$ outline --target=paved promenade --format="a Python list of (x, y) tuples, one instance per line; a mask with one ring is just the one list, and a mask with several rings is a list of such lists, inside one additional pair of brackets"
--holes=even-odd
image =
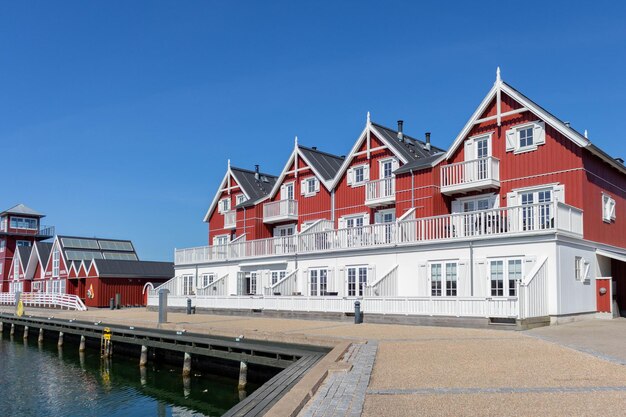
[[(371, 324), (356, 325), (344, 322), (206, 315), (189, 315), (169, 313), (169, 323), (160, 327), (218, 335), (277, 341), (337, 346), (330, 361), (322, 361), (302, 382), (304, 386), (298, 386), (278, 403), (282, 407), (279, 415), (285, 415), (290, 406), (305, 416), (406, 416), (420, 415), (435, 416), (479, 415), (484, 416), (573, 416), (626, 415), (626, 367), (622, 362), (626, 336), (626, 320), (594, 321), (533, 330), (529, 332)], [(72, 318), (141, 326), (157, 326), (157, 313), (143, 309), (71, 311), (26, 309), (26, 314)], [(1, 307), (5, 311), (12, 312), (13, 308)]]

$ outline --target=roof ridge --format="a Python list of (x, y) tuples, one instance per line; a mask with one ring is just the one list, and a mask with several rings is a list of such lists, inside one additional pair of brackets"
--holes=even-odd
[(305, 149), (309, 151), (314, 152), (332, 157), (340, 160), (344, 160), (345, 159), (345, 155), (344, 157), (337, 155), (324, 151), (322, 151), (318, 149), (313, 149), (313, 148), (298, 144), (298, 147), (301, 148)]
[[(236, 170), (249, 173), (255, 174), (257, 172), (252, 170), (236, 167), (235, 167), (231, 165), (231, 170)], [(272, 174), (265, 173), (261, 172), (259, 172), (260, 175), (269, 176), (269, 177), (278, 178), (278, 177)]]
[[(419, 143), (420, 145), (425, 146), (426, 142), (422, 140), (418, 139), (406, 134), (403, 131), (403, 137), (404, 139), (408, 139)], [(398, 131), (383, 125), (375, 122), (371, 122), (371, 124), (376, 126), (387, 130), (393, 132), (397, 135)], [(433, 145), (431, 144), (431, 151), (433, 150), (437, 150), (441, 152), (445, 152), (447, 151), (443, 149)]]

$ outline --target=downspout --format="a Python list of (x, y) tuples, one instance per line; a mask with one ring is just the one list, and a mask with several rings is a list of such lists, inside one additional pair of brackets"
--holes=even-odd
[(411, 208), (413, 208), (415, 207), (414, 196), (414, 176), (412, 168), (410, 171), (411, 177)]
[(331, 220), (333, 223), (333, 227), (334, 229), (335, 215), (335, 192), (334, 188), (331, 192)]
[(470, 263), (469, 268), (470, 266), (470, 295), (473, 296), (474, 294), (474, 260), (473, 245), (473, 241), (470, 241), (469, 243)]

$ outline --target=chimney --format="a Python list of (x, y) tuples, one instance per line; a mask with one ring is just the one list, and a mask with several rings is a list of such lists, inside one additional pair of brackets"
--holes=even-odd
[(317, 150), (317, 147), (315, 146), (312, 147), (313, 150)]
[(425, 135), (425, 143), (426, 141), (424, 148), (425, 150), (430, 151), (431, 149), (431, 132), (426, 132)]
[(258, 163), (256, 166), (255, 164), (255, 179), (258, 180), (260, 179), (259, 167)]
[(403, 120), (398, 120), (397, 123), (398, 127), (397, 129), (398, 131), (397, 136), (400, 141), (403, 141), (404, 137), (403, 132)]

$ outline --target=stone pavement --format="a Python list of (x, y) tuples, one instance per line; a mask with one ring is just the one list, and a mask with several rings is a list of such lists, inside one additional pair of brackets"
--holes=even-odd
[(303, 417), (338, 417), (342, 416), (357, 417), (361, 415), (368, 385), (376, 354), (378, 343), (374, 341), (367, 343), (356, 343), (352, 344), (342, 361), (353, 366), (348, 372), (336, 372), (330, 373), (325, 382), (300, 414)]
[[(291, 401), (293, 413), (281, 410), (280, 416), (296, 415), (312, 394), (319, 393), (309, 405), (320, 399), (346, 405), (344, 415), (356, 414), (364, 397), (362, 415), (379, 417), (424, 415), (443, 416), (471, 415), (492, 416), (575, 416), (626, 415), (626, 367), (620, 363), (626, 340), (626, 320), (580, 322), (523, 332), (496, 330), (410, 326), (306, 320), (169, 313), (169, 323), (159, 327), (234, 337), (244, 334), (245, 338), (335, 346), (353, 344), (353, 350), (342, 348), (335, 358), (325, 363), (326, 368), (316, 370), (318, 378), (305, 378), (308, 386), (296, 386), (284, 399), (283, 406)], [(82, 319), (129, 325), (157, 327), (157, 313), (143, 309), (91, 310), (84, 312), (27, 309), (26, 314)], [(366, 375), (358, 364), (362, 357), (370, 361), (375, 356), (369, 349), (377, 345), (375, 359), (363, 398), (363, 388)], [(357, 374), (334, 372), (333, 363), (343, 357), (352, 365)], [(346, 390), (349, 384), (359, 396), (347, 405)], [(292, 392), (301, 392), (300, 398), (288, 398)], [(0, 311), (14, 312), (12, 307), (0, 307)], [(326, 384), (321, 383), (326, 375)]]

